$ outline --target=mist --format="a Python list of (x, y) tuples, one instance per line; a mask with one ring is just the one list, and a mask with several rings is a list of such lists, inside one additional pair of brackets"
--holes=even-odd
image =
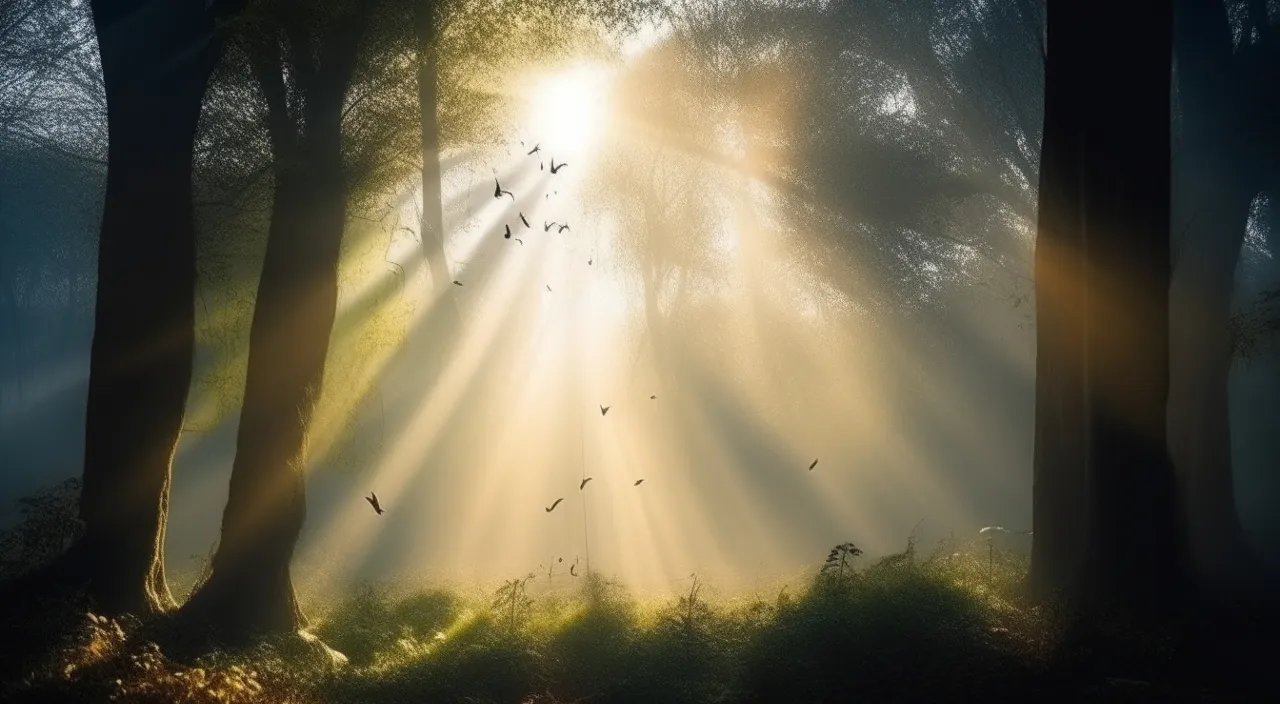
[[(657, 3), (472, 3), (425, 3), (346, 3), (324, 11), (271, 2), (217, 30), (191, 157), (195, 282), (192, 366), (160, 532), (162, 573), (179, 604), (198, 590), (237, 519), (298, 536), (282, 542), (286, 577), (304, 608), (338, 602), (370, 584), (402, 590), (489, 588), (529, 572), (536, 595), (570, 593), (582, 571), (654, 599), (687, 593), (692, 574), (724, 598), (757, 595), (809, 580), (833, 545), (854, 543), (867, 564), (912, 550), (966, 544), (1031, 559), (1037, 433), (1037, 240), (1046, 95), (1045, 2), (775, 2), (757, 0)], [(22, 500), (87, 474), (86, 438), (99, 285), (99, 241), (109, 197), (108, 84), (90, 4), (23, 0), (0, 16), (13, 35), (0, 59), (0, 530), (17, 530), (30, 515)], [(1243, 232), (1228, 298), (1231, 347), (1225, 405), (1227, 480), (1247, 547), (1267, 569), (1280, 569), (1276, 324), (1278, 188), (1261, 176), (1240, 189)], [(1173, 67), (1172, 339), (1174, 388), (1169, 433), (1175, 463), (1182, 462), (1180, 412), (1200, 398), (1178, 386), (1181, 321), (1197, 320), (1195, 289), (1226, 220), (1205, 224), (1192, 196), (1219, 187), (1214, 173), (1197, 170), (1195, 120), (1237, 120), (1234, 106), (1199, 107)], [(1226, 1), (1236, 52), (1268, 44), (1278, 9)], [(284, 477), (236, 485), (232, 467), (274, 463), (306, 489), (285, 501)], [(124, 282), (171, 280), (170, 260), (159, 250), (138, 256)], [(315, 366), (306, 334), (328, 337)], [(1258, 89), (1258, 111), (1272, 110), (1274, 88)], [(136, 222), (174, 217), (161, 206)]]

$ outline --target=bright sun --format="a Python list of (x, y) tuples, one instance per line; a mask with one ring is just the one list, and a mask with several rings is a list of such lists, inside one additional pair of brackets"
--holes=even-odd
[(537, 81), (530, 97), (529, 130), (534, 141), (543, 143), (548, 150), (554, 150), (563, 160), (584, 155), (602, 130), (607, 117), (607, 96), (610, 74), (607, 68), (597, 65), (580, 65), (565, 71), (548, 75)]

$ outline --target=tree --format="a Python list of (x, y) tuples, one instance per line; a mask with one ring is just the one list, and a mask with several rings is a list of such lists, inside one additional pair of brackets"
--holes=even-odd
[[(1239, 260), (1251, 206), (1259, 193), (1280, 184), (1280, 136), (1274, 130), (1280, 115), (1280, 34), (1268, 16), (1265, 1), (1176, 0), (1175, 44), (1180, 114), (1174, 231), (1178, 249), (1171, 294), (1171, 383), (1169, 405), (1170, 449), (1177, 467), (1192, 559), (1200, 586), (1209, 593), (1235, 598), (1241, 587), (1258, 587), (1258, 560), (1248, 545), (1237, 514), (1233, 478), (1228, 383), (1233, 356), (1229, 322)], [(1241, 25), (1233, 28), (1227, 5), (1246, 10)], [(1232, 32), (1238, 30), (1241, 38), (1237, 45)]]
[[(1168, 389), (1168, 325), (1172, 11), (1167, 2), (1134, 2), (1119, 8), (1102, 2), (1051, 1), (1048, 6), (1048, 50), (1040, 238), (1037, 275), (1050, 269), (1040, 331), (1037, 370), (1048, 378), (1038, 380), (1035, 513), (1050, 512), (1036, 521), (1033, 580), (1040, 588), (1055, 587), (1070, 601), (1091, 608), (1118, 607), (1139, 615), (1161, 612), (1181, 598), (1184, 561), (1172, 466), (1167, 454), (1165, 421)], [(1080, 544), (1079, 526), (1084, 526), (1083, 555), (1073, 552)], [(1069, 489), (1062, 496), (1051, 493), (1046, 484)]]
[(1072, 63), (1080, 61), (1078, 43), (1069, 33), (1065, 17), (1054, 17), (1048, 28), (1055, 49), (1046, 62), (1044, 123), (1039, 175), (1038, 230), (1035, 249), (1037, 339), (1033, 505), (1033, 542), (1029, 584), (1031, 593), (1042, 600), (1069, 593), (1083, 565), (1084, 539), (1076, 523), (1087, 507), (1085, 436), (1083, 278), (1084, 247), (1076, 205), (1080, 200), (1081, 154), (1077, 147), (1075, 128), (1082, 121), (1080, 96), (1085, 90), (1079, 70), (1072, 70)]
[(214, 23), (239, 8), (236, 1), (167, 3), (155, 8), (139, 0), (96, 0), (90, 4), (100, 52), (108, 122), (107, 186), (99, 240), (97, 295), (86, 422), (85, 457), (79, 510), (83, 536), (35, 580), (51, 579), (66, 588), (87, 585), (87, 593), (103, 612), (155, 613), (173, 605), (165, 579), (162, 550), (167, 514), (171, 461), (182, 424), (191, 371), (194, 330), (194, 230), (192, 216), (192, 155), (202, 96), (223, 44)]
[(305, 464), (308, 427), (321, 390), (337, 298), (337, 268), (345, 222), (348, 192), (342, 154), (343, 111), (361, 39), (377, 1), (354, 0), (315, 5), (284, 0), (256, 5), (252, 16), (244, 17), (242, 43), (266, 105), (274, 184), (270, 229), (253, 318), (244, 399), (220, 543), (212, 560), (210, 578), (195, 592), (183, 610), (231, 641), (242, 641), (264, 632), (293, 632), (306, 624), (292, 587), (290, 560), (305, 519)]

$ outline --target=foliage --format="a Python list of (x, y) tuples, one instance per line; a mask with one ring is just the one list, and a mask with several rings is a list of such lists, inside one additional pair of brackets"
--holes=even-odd
[(521, 621), (528, 614), (533, 601), (527, 594), (527, 584), (537, 576), (531, 572), (526, 577), (508, 580), (496, 590), (491, 604), (498, 614), (505, 616), (509, 631), (514, 632)]
[(83, 528), (78, 516), (78, 511), (81, 482), (79, 478), (70, 478), (58, 484), (18, 500), (21, 519), (16, 526), (0, 533), (0, 580), (23, 574), (53, 559), (78, 538)]
[(0, 697), (8, 701), (111, 701), (141, 704), (169, 704), (176, 702), (211, 704), (248, 704), (252, 702), (268, 702), (296, 704), (315, 700), (300, 684), (300, 663), (292, 662), (285, 666), (281, 660), (264, 649), (238, 654), (214, 653), (188, 664), (180, 663), (166, 656), (157, 645), (144, 639), (136, 623), (112, 619), (89, 612), (69, 635), (65, 646), (58, 656), (24, 682), (0, 691)]
[(92, 616), (77, 633), (58, 660), (11, 689), (7, 701), (115, 700), (121, 702), (194, 701), (221, 702), (561, 702), (589, 700), (628, 703), (867, 701), (1027, 700), (1048, 697), (1122, 699), (1138, 690), (1151, 699), (1242, 694), (1252, 684), (1237, 676), (1231, 681), (1207, 680), (1193, 658), (1175, 669), (1169, 641), (1138, 639), (1120, 623), (1092, 635), (1090, 650), (1073, 642), (1049, 613), (1022, 601), (1020, 584), (1026, 573), (1026, 557), (999, 549), (992, 567), (984, 539), (945, 540), (923, 561), (905, 559), (916, 547), (859, 568), (845, 567), (858, 575), (837, 591), (824, 586), (831, 578), (815, 568), (813, 581), (770, 599), (707, 598), (700, 578), (670, 601), (635, 599), (614, 582), (592, 575), (574, 582), (574, 590), (531, 599), (528, 576), (503, 582), (496, 598), (437, 590), (407, 595), (365, 585), (330, 609), (317, 632), (352, 657), (348, 668), (331, 673), (272, 649), (213, 654), (192, 663), (177, 662), (146, 642), (135, 626)]
[(1230, 318), (1230, 329), (1233, 352), (1236, 357), (1248, 363), (1273, 354), (1276, 348), (1276, 343), (1280, 336), (1280, 287), (1275, 287), (1264, 291)]
[(835, 546), (829, 553), (821, 569), (819, 574), (827, 575), (843, 582), (846, 577), (846, 568), (852, 574), (851, 563), (852, 559), (863, 554), (862, 550), (857, 548), (851, 541)]

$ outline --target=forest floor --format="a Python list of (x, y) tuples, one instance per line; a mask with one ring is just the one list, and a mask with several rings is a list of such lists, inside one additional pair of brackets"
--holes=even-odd
[(1115, 621), (1088, 631), (1064, 628), (1061, 619), (1019, 601), (1026, 559), (977, 546), (943, 546), (926, 560), (909, 551), (857, 570), (821, 572), (801, 590), (747, 598), (707, 598), (700, 582), (690, 579), (686, 594), (666, 601), (635, 599), (619, 586), (594, 576), (569, 581), (574, 586), (534, 596), (537, 577), (512, 581), (489, 594), (441, 590), (399, 593), (367, 587), (316, 612), (311, 631), (346, 659), (342, 664), (292, 643), (264, 643), (254, 649), (175, 659), (141, 636), (138, 626), (81, 613), (63, 645), (20, 681), (0, 683), (0, 700), (34, 702), (378, 703), (382, 702), (547, 704), (575, 702), (632, 703), (919, 701), (1264, 701), (1280, 687), (1280, 651), (1266, 630), (1253, 637), (1236, 632), (1231, 638), (1141, 633)]

